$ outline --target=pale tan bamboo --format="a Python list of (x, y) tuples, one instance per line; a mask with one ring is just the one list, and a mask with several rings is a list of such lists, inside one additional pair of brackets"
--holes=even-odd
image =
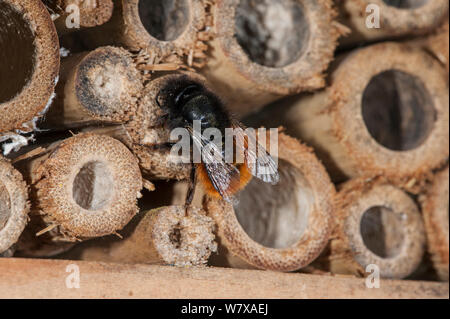
[[(137, 200), (141, 195), (142, 179), (137, 160), (129, 150), (120, 142), (110, 137), (91, 134), (80, 134), (63, 141), (55, 143), (48, 147), (35, 150), (15, 160), (16, 167), (23, 173), (31, 188), (32, 200), (31, 214), (32, 224), (31, 237), (39, 236), (49, 244), (61, 242), (73, 242), (114, 233), (123, 228), (138, 211)], [(25, 239), (18, 244), (18, 250), (38, 254), (32, 247), (41, 245)]]
[[(418, 207), (411, 197), (400, 189), (386, 183), (362, 179), (358, 179), (344, 184), (338, 194), (336, 218), (337, 224), (330, 246), (330, 254), (326, 257), (328, 264), (328, 271), (339, 274), (351, 274), (359, 276), (366, 276), (376, 271), (383, 278), (391, 278), (400, 279), (409, 276), (419, 266), (425, 251), (426, 240), (423, 222)], [(375, 268), (366, 268), (370, 265)]]
[(436, 174), (432, 183), (421, 197), (422, 211), (425, 222), (426, 231), (428, 240), (428, 249), (431, 255), (434, 266), (441, 280), (448, 281), (449, 275), (449, 169), (447, 165), (447, 168), (441, 171)]
[(47, 7), (52, 15), (56, 27), (59, 35), (60, 35), (86, 28), (90, 28), (99, 26), (109, 21), (112, 16), (114, 5), (112, 0), (43, 0), (43, 2)]
[(325, 86), (324, 73), (332, 59), (338, 38), (343, 31), (341, 26), (334, 21), (335, 13), (329, 0), (310, 1), (306, 0), (266, 0), (262, 1), (246, 0), (216, 0), (213, 8), (214, 26), (213, 30), (214, 38), (210, 43), (212, 50), (206, 66), (202, 71), (217, 92), (224, 100), (230, 110), (240, 116), (257, 110), (263, 106), (283, 96), (300, 92), (316, 90)]
[(210, 1), (198, 0), (117, 0), (115, 4), (113, 16), (111, 20), (103, 26), (89, 31), (87, 35), (87, 41), (93, 44), (100, 45), (110, 44), (121, 45), (133, 51), (143, 51), (142, 56), (146, 57), (148, 63), (153, 64), (160, 60), (175, 56), (180, 58), (179, 62), (183, 62), (191, 66), (201, 66), (206, 57), (204, 53), (209, 47), (204, 43), (208, 38), (207, 26), (211, 23), (207, 10)]
[(185, 206), (168, 206), (141, 213), (139, 217), (140, 219), (130, 235), (125, 235), (124, 239), (91, 241), (79, 245), (69, 253), (69, 257), (84, 260), (126, 263), (167, 264), (181, 267), (192, 266), (202, 266), (206, 264), (211, 254), (217, 251), (217, 245), (214, 241), (215, 237), (213, 231), (215, 226), (213, 220), (200, 209), (190, 207), (187, 216)]
[(40, 0), (5, 0), (0, 3), (0, 140), (2, 133), (15, 130), (28, 131), (33, 129), (34, 119), (43, 113), (51, 101), (57, 80), (59, 65), (59, 44), (56, 30), (49, 14)]
[(383, 43), (357, 50), (339, 59), (334, 66), (330, 81), (330, 85), (327, 89), (312, 95), (296, 97), (273, 105), (264, 112), (257, 121), (267, 126), (285, 125), (287, 132), (312, 145), (325, 164), (335, 181), (342, 181), (349, 177), (382, 175), (408, 188), (430, 171), (443, 165), (449, 156), (449, 100), (446, 71), (435, 59), (418, 48), (394, 43)]
[(240, 268), (256, 268), (280, 271), (293, 271), (309, 265), (321, 252), (328, 242), (332, 228), (335, 190), (324, 168), (310, 149), (292, 138), (280, 133), (278, 142), (279, 152), (279, 168), (280, 180), (278, 184), (274, 186), (254, 179), (238, 196), (239, 204), (233, 206), (221, 200), (208, 198), (205, 204), (208, 214), (212, 216), (216, 222), (218, 227), (217, 234), (221, 245), (217, 258), (212, 260), (214, 265), (225, 265)]
[[(339, 0), (337, 3), (340, 14), (339, 21), (351, 29), (352, 31), (348, 37), (341, 39), (342, 46), (353, 46), (361, 42), (390, 39), (401, 36), (421, 35), (431, 31), (440, 25), (445, 18), (448, 17), (449, 3), (447, 0)], [(375, 25), (379, 23), (379, 27), (370, 27)]]
[(121, 48), (113, 47), (101, 47), (93, 51), (74, 55), (64, 59), (62, 63), (60, 80), (56, 90), (57, 96), (54, 102), (50, 107), (45, 117), (37, 124), (40, 129), (58, 129), (70, 128), (98, 123), (122, 123), (130, 120), (136, 110), (140, 94), (143, 89), (142, 78), (134, 63), (131, 53)]
[(28, 189), (20, 173), (7, 161), (0, 156), (0, 255), (8, 256), (12, 256), (12, 246), (17, 242), (27, 223), (29, 209), (28, 196)]

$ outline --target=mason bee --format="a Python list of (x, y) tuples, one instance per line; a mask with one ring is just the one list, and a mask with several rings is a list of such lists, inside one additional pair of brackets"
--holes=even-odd
[[(232, 118), (225, 108), (221, 100), (201, 83), (186, 76), (169, 81), (156, 97), (157, 103), (165, 113), (164, 118), (169, 129), (184, 128), (189, 132), (193, 147), (200, 151), (201, 157), (201, 161), (192, 165), (191, 180), (186, 202), (187, 206), (191, 204), (197, 182), (199, 182), (207, 194), (214, 197), (222, 198), (228, 202), (234, 202), (236, 193), (243, 189), (254, 176), (268, 183), (276, 184), (279, 179), (277, 166), (274, 160), (258, 142), (255, 135), (245, 133), (246, 129), (240, 122)], [(222, 138), (220, 143), (214, 143), (202, 134), (196, 134), (194, 130), (194, 121), (200, 124), (201, 132), (214, 128), (220, 131)], [(232, 128), (235, 135), (233, 139), (233, 152), (231, 160), (224, 147), (227, 142), (226, 138), (229, 128)], [(201, 151), (208, 146), (210, 151)], [(243, 160), (238, 160), (239, 156)]]

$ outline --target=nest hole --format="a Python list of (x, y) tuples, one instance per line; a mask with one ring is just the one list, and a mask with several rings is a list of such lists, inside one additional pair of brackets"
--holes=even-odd
[(402, 9), (414, 9), (419, 8), (423, 6), (429, 2), (429, 0), (383, 0), (384, 3), (389, 6)]
[(310, 36), (309, 24), (305, 15), (303, 6), (299, 1), (293, 0), (241, 0), (236, 9), (235, 27), (236, 29), (236, 37), (239, 44), (253, 62), (269, 67), (282, 67), (290, 64), (299, 59), (306, 50)]
[(181, 224), (177, 224), (172, 230), (169, 236), (170, 241), (175, 248), (175, 249), (179, 249), (181, 246), (181, 235), (182, 229), (180, 225)]
[(11, 199), (8, 191), (7, 190), (5, 185), (0, 181), (0, 232), (6, 225), (6, 224), (10, 217), (11, 211)]
[(294, 166), (283, 160), (279, 160), (279, 166), (280, 180), (277, 185), (273, 185), (263, 182), (258, 179), (254, 178), (244, 190), (239, 194), (239, 203), (234, 206), (237, 219), (250, 238), (262, 245), (266, 247), (280, 249), (291, 247), (298, 242), (307, 228), (309, 215), (313, 208), (314, 204), (314, 196), (311, 188), (309, 184), (300, 172)]
[(19, 12), (8, 3), (1, 1), (0, 4), (0, 104), (12, 100), (15, 96), (19, 95), (31, 79), (34, 70), (35, 60), (35, 54), (34, 35), (29, 23), (26, 19), (23, 13)]
[(114, 182), (110, 170), (106, 164), (98, 161), (92, 161), (84, 165), (80, 170), (76, 176), (73, 183), (73, 197), (76, 203), (84, 209), (92, 211), (98, 210), (106, 206), (112, 197)]
[(172, 41), (177, 39), (186, 29), (190, 21), (190, 8), (188, 0), (140, 0), (138, 9), (141, 22), (149, 34), (161, 41)]
[(376, 206), (370, 208), (363, 214), (360, 225), (360, 232), (365, 246), (376, 255), (382, 258), (392, 258), (398, 256), (402, 249), (404, 241), (403, 226), (403, 218), (407, 215), (394, 213), (391, 209), (383, 206)]
[(433, 129), (436, 118), (436, 112), (431, 96), (420, 79), (404, 72), (396, 70), (390, 70), (381, 73), (373, 77), (366, 88), (363, 95), (362, 108), (363, 119), (368, 130), (372, 137), (381, 145), (391, 150), (398, 151), (406, 151), (414, 149), (418, 147), (424, 143)]

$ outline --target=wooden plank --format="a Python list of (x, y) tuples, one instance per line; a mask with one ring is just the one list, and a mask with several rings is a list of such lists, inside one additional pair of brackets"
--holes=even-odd
[[(267, 271), (229, 269), (221, 268), (179, 268), (167, 266), (115, 264), (76, 261), (0, 258), (0, 298), (236, 298), (240, 299), (249, 298), (449, 298), (449, 283), (401, 281), (381, 280), (380, 288), (366, 288), (365, 280), (354, 278), (285, 273), (278, 273)], [(66, 272), (68, 265), (77, 265), (80, 273), (80, 288), (67, 289), (66, 282), (67, 277), (75, 273)]]

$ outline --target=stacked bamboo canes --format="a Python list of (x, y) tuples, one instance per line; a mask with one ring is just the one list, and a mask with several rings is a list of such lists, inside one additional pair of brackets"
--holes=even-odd
[[(448, 241), (443, 240), (448, 229), (442, 224), (446, 203), (436, 199), (448, 190), (448, 173), (438, 173), (448, 162), (448, 48), (441, 44), (449, 25), (436, 28), (444, 21), (449, 2), (436, 1), (412, 8), (399, 8), (386, 1), (373, 1), (385, 11), (380, 31), (362, 32), (360, 12), (368, 4), (361, 0), (343, 1), (334, 9), (330, 0), (253, 0), (175, 1), (141, 0), (106, 2), (95, 8), (81, 8), (81, 27), (75, 36), (65, 23), (68, 16), (66, 8), (80, 1), (45, 1), (50, 14), (39, 0), (5, 0), (0, 5), (0, 16), (22, 30), (23, 38), (15, 42), (24, 54), (13, 56), (6, 45), (16, 34), (0, 18), (0, 47), (6, 58), (0, 61), (1, 83), (8, 84), (0, 90), (0, 141), (9, 158), (0, 161), (0, 213), (0, 254), (39, 257), (60, 255), (65, 258), (132, 263), (170, 264), (178, 266), (205, 265), (290, 271), (304, 269), (318, 258), (313, 266), (329, 272), (364, 276), (368, 265), (377, 265), (383, 278), (406, 278), (418, 268), (427, 247), (441, 279), (448, 280)], [(190, 178), (191, 164), (173, 164), (169, 157), (170, 148), (158, 147), (171, 141), (161, 107), (168, 84), (190, 78), (217, 92), (231, 112), (257, 126), (283, 127), (278, 135), (279, 185), (271, 186), (253, 179), (239, 195), (239, 204), (231, 205), (198, 191), (193, 207), (184, 208), (185, 183)], [(58, 59), (59, 44), (56, 31), (63, 37), (83, 38), (82, 51)], [(424, 37), (373, 44), (334, 56), (340, 35), (350, 35), (340, 42), (347, 49), (358, 43), (428, 34)], [(10, 73), (7, 65), (21, 65), (23, 72)], [(28, 132), (36, 135), (36, 142), (19, 150), (32, 139)], [(303, 93), (278, 102), (284, 95)], [(415, 26), (407, 21), (421, 15)], [(421, 206), (411, 194), (419, 195)], [(263, 105), (276, 101), (261, 112)]]

